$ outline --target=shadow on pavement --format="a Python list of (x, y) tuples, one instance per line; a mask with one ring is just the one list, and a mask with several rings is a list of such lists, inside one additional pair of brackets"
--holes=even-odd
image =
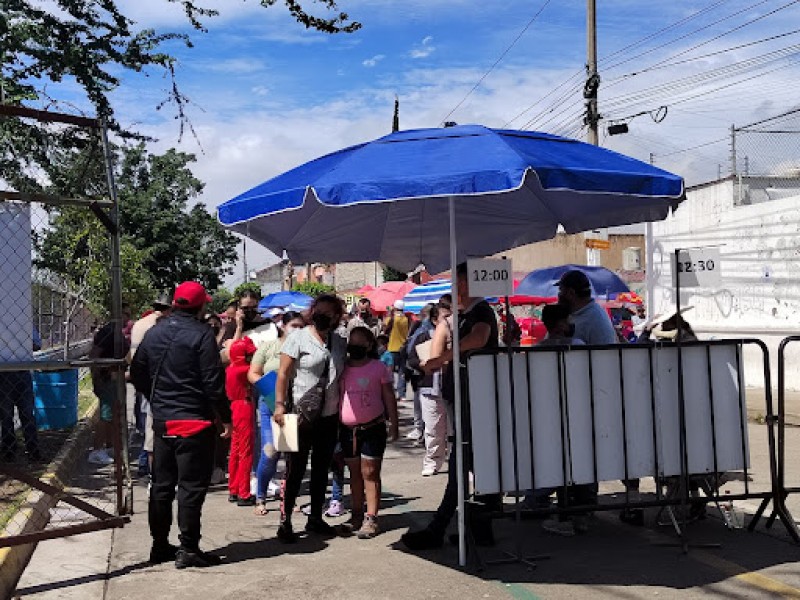
[[(616, 512), (600, 513), (590, 521), (589, 534), (570, 537), (554, 536), (542, 530), (541, 521), (527, 520), (520, 524), (521, 556), (549, 555), (549, 560), (538, 560), (536, 569), (520, 562), (503, 565), (490, 565), (480, 572), (471, 555), (468, 571), (484, 580), (511, 583), (564, 584), (620, 586), (658, 586), (682, 590), (718, 583), (738, 574), (796, 563), (800, 558), (800, 546), (764, 533), (741, 530), (728, 531), (719, 519), (711, 518), (692, 524), (688, 531), (689, 542), (697, 544), (721, 544), (717, 549), (692, 549), (685, 555), (679, 545), (664, 545), (679, 542), (671, 528), (660, 527), (655, 524), (655, 511), (648, 511), (647, 527), (635, 527), (619, 523)], [(516, 552), (515, 522), (511, 520), (493, 521), (497, 546), (478, 549), (479, 557), (486, 562), (505, 558)], [(438, 549), (412, 553), (399, 541), (392, 545), (394, 549), (446, 567), (458, 569), (458, 549), (445, 538), (444, 545)], [(404, 523), (410, 522), (406, 514)]]
[(15, 597), (21, 597), (67, 588), (79, 586), (98, 581), (106, 580), (127, 575), (133, 572), (153, 566), (146, 562), (139, 562), (105, 573), (98, 573), (55, 582), (18, 589), (15, 592)]

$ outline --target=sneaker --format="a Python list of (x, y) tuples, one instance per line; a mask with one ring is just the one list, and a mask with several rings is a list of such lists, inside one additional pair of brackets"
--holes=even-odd
[(292, 525), (290, 521), (286, 520), (281, 523), (277, 531), (277, 535), (278, 539), (284, 543), (288, 544), (297, 542), (297, 536), (293, 529)]
[(407, 548), (414, 551), (438, 548), (442, 546), (444, 535), (429, 528), (427, 528), (417, 531), (410, 531), (401, 536), (401, 540)]
[(420, 430), (415, 428), (416, 429), (412, 429), (406, 436), (406, 440), (407, 439), (415, 441), (419, 440), (422, 438), (423, 434)]
[(195, 567), (202, 568), (220, 565), (222, 561), (218, 556), (212, 555), (199, 550), (190, 551), (183, 548), (178, 548), (175, 560), (175, 565), (177, 569), (183, 569), (189, 567)]
[(234, 494), (229, 494), (228, 498), (228, 502), (231, 503), (238, 503), (239, 499), (238, 495)]
[(350, 519), (338, 526), (337, 529), (338, 533), (343, 537), (347, 537), (351, 536), (360, 530), (363, 524), (364, 519), (364, 515), (357, 515), (353, 514)]
[(332, 499), (324, 513), (325, 516), (331, 518), (339, 517), (345, 514), (345, 510), (343, 505), (341, 501), (335, 500)]
[(210, 484), (213, 485), (217, 485), (223, 483), (226, 479), (225, 475), (225, 471), (219, 467), (215, 467), (212, 473)]
[(251, 507), (256, 505), (256, 497), (252, 495), (246, 498), (239, 498), (237, 502), (236, 501), (237, 506), (244, 507)]
[(320, 518), (309, 517), (304, 530), (308, 533), (312, 533), (320, 535), (334, 537), (336, 536), (336, 529)]
[(151, 494), (153, 482), (152, 484), (152, 476), (148, 476), (148, 482), (146, 492), (147, 497), (149, 501)]
[(300, 512), (304, 515), (306, 516), (310, 516), (311, 512), (311, 508), (310, 504), (306, 504), (300, 508)]
[(572, 521), (559, 521), (556, 519), (547, 519), (542, 524), (542, 528), (546, 531), (553, 534), (567, 537), (571, 537), (575, 535), (575, 529)]
[(115, 461), (102, 449), (95, 449), (90, 452), (88, 456), (88, 462), (91, 464), (105, 466), (112, 464)]
[(361, 527), (356, 533), (357, 537), (360, 539), (370, 539), (375, 537), (381, 532), (375, 516), (371, 515), (367, 515), (365, 518)]
[(421, 472), (422, 477), (429, 477), (434, 475), (438, 473), (438, 469), (434, 467), (428, 466), (429, 467), (424, 467)]
[(267, 492), (267, 497), (278, 499), (280, 495), (281, 485), (271, 480), (268, 485)]
[(171, 544), (168, 544), (164, 546), (157, 546), (154, 544), (151, 549), (149, 560), (150, 564), (159, 564), (176, 560), (176, 558), (179, 547)]
[(589, 529), (589, 516), (585, 515), (575, 515), (572, 520), (574, 529), (576, 533), (583, 534), (588, 533)]

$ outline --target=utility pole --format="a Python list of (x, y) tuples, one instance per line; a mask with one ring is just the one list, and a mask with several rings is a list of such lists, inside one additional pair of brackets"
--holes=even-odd
[[(597, 69), (596, 0), (587, 0), (587, 58), (586, 67), (587, 77), (583, 93), (585, 101), (586, 111), (584, 122), (588, 128), (588, 140), (590, 144), (599, 145), (598, 127), (599, 123), (598, 102), (598, 89), (600, 80)], [(600, 250), (589, 246), (590, 241), (585, 238), (587, 264), (591, 266), (601, 266), (602, 262)]]
[(731, 163), (731, 175), (736, 177), (737, 171), (737, 161), (736, 138), (736, 129), (734, 123), (731, 126), (731, 155), (730, 159)]
[(598, 126), (600, 118), (598, 111), (598, 91), (600, 80), (597, 70), (597, 55), (596, 0), (587, 0), (587, 61), (586, 65), (587, 77), (584, 89), (584, 96), (586, 103), (585, 123), (588, 127), (588, 142), (594, 145), (599, 145)]
[(243, 263), (243, 282), (246, 283), (248, 282), (248, 273), (247, 254), (247, 250), (246, 237), (244, 237), (242, 241), (243, 247), (242, 255)]

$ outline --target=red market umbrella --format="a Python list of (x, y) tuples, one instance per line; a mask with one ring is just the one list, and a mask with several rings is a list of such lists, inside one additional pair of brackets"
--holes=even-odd
[(363, 295), (370, 300), (372, 306), (372, 310), (376, 312), (386, 312), (387, 307), (393, 306), (396, 300), (402, 300), (410, 291), (416, 287), (415, 283), (408, 281), (399, 282), (397, 281), (383, 283), (373, 290)]
[(369, 293), (377, 289), (373, 286), (368, 284), (358, 289), (354, 294), (354, 295), (362, 297), (366, 296)]

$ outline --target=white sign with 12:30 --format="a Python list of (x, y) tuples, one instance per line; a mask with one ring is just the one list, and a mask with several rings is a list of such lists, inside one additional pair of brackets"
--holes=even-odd
[(721, 283), (721, 268), (720, 250), (716, 248), (698, 248), (681, 250), (676, 257), (673, 253), (672, 260), (673, 286), (676, 282), (676, 277), (680, 278), (680, 288), (699, 287), (705, 287), (709, 288), (718, 287)]
[(511, 260), (507, 259), (473, 259), (467, 261), (469, 289), (469, 295), (476, 298), (481, 297), (508, 296), (513, 295), (513, 274)]

